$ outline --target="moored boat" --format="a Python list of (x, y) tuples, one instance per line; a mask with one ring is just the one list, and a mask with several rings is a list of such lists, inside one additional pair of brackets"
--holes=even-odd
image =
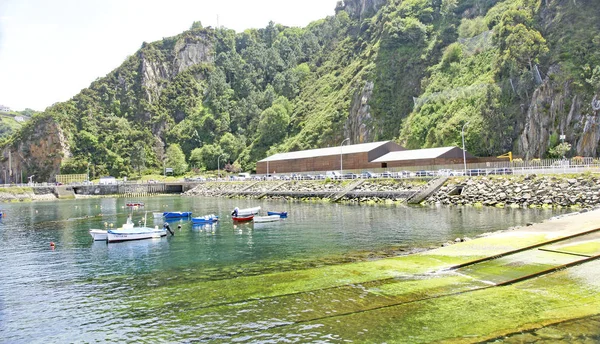
[(167, 235), (167, 229), (155, 227), (156, 228), (142, 227), (135, 227), (135, 228), (119, 230), (107, 230), (107, 240), (109, 243), (127, 241), (148, 239), (155, 238), (159, 238)]
[(241, 217), (251, 215), (257, 215), (261, 208), (259, 205), (259, 207), (240, 209), (236, 207), (232, 212), (232, 216), (237, 216)]
[(219, 217), (214, 214), (209, 214), (211, 215), (206, 215), (202, 217), (196, 217), (192, 218), (192, 223), (195, 224), (202, 224), (213, 223), (218, 221)]
[(273, 222), (278, 221), (281, 219), (280, 215), (270, 215), (268, 216), (262, 216), (254, 217), (254, 222), (257, 223)]
[(141, 207), (145, 206), (144, 202), (136, 201), (128, 201), (127, 203), (126, 201), (126, 206), (131, 207)]
[(248, 215), (244, 216), (232, 216), (232, 220), (238, 222), (243, 222), (252, 221), (254, 217), (254, 215)]
[(94, 241), (106, 241), (107, 239), (107, 230), (95, 229), (90, 229), (89, 232), (91, 236), (92, 236)]
[(278, 212), (268, 211), (267, 213), (269, 216), (274, 215), (276, 215), (280, 217), (281, 218), (287, 218), (288, 213), (286, 212)]
[(162, 215), (165, 213), (161, 212), (153, 212), (153, 217), (156, 218), (161, 218), (165, 215)]
[[(108, 230), (96, 229), (90, 229), (89, 232), (91, 236), (92, 236), (94, 241), (106, 241), (108, 237), (107, 234)], [(120, 228), (119, 228), (115, 230), (132, 229), (134, 228), (134, 224), (130, 216), (128, 218), (125, 224)]]
[(192, 213), (193, 212), (165, 212), (164, 211), (163, 216), (168, 219), (181, 218), (191, 217)]

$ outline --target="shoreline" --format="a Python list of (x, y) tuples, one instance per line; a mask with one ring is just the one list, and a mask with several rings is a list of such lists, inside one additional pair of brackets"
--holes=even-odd
[(435, 190), (426, 190), (434, 180), (409, 179), (401, 179), (330, 181), (293, 181), (275, 182), (271, 181), (249, 182), (206, 182), (183, 194), (185, 196), (223, 197), (255, 199), (270, 199), (331, 202), (336, 201), (341, 203), (375, 205), (382, 204), (407, 204), (412, 196), (424, 191), (430, 191), (420, 205), (441, 205), (509, 208), (540, 208), (575, 209), (592, 208), (600, 204), (600, 177), (590, 174), (549, 176), (549, 175), (464, 177), (449, 178)]

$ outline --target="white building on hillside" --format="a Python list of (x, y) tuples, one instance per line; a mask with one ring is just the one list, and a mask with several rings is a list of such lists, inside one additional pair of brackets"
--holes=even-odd
[(8, 107), (3, 105), (0, 105), (0, 112), (9, 112), (12, 110)]

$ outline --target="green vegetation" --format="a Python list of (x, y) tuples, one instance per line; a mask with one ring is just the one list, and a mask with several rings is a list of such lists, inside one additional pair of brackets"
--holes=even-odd
[[(353, 141), (395, 140), (409, 148), (460, 145), (462, 126), (469, 121), (465, 134), (467, 149), (478, 156), (494, 156), (509, 151), (518, 152), (518, 142), (532, 96), (547, 75), (553, 92), (566, 95), (551, 126), (543, 155), (558, 156), (557, 127), (565, 121), (574, 101), (586, 104), (581, 113), (591, 113), (590, 103), (600, 88), (600, 51), (596, 48), (600, 42), (600, 9), (590, 0), (551, 0), (390, 0), (376, 11), (357, 13), (355, 1), (349, 0), (336, 8), (336, 14), (312, 23), (304, 28), (290, 28), (270, 22), (267, 27), (236, 33), (230, 29), (205, 27), (195, 21), (185, 33), (153, 43), (143, 43), (139, 51), (125, 60), (121, 66), (66, 102), (54, 105), (40, 115), (36, 115), (4, 144), (15, 148), (48, 120), (57, 124), (63, 132), (72, 157), (64, 161), (61, 170), (70, 173), (84, 173), (89, 168), (91, 175), (131, 176), (159, 172), (168, 156), (167, 148), (178, 144), (185, 161), (178, 152), (176, 174), (181, 175), (191, 168), (195, 171), (216, 170), (218, 160), (229, 171), (254, 171), (257, 161), (273, 153), (337, 145), (345, 137), (353, 134)], [(358, 120), (367, 133), (348, 133), (348, 123)], [(352, 108), (369, 104), (369, 115), (358, 118)], [(36, 175), (42, 178), (52, 171), (39, 161)], [(17, 127), (6, 128), (3, 120), (0, 124), (0, 138), (13, 132)], [(372, 94), (360, 94), (372, 82)], [(538, 106), (548, 113), (549, 103)]]

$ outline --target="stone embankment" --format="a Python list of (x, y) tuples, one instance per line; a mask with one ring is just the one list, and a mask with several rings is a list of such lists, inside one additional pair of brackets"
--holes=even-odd
[(39, 200), (56, 200), (57, 198), (53, 191), (52, 187), (29, 188), (31, 187), (8, 187), (0, 189), (0, 202), (21, 202)]
[(600, 177), (586, 174), (572, 176), (538, 176), (534, 175), (524, 176), (495, 176), (451, 179), (434, 194), (424, 202), (430, 204), (457, 205), (477, 205), (501, 207), (505, 206), (516, 207), (591, 207), (600, 203)]
[[(246, 197), (250, 198), (263, 196), (269, 199), (329, 199), (343, 192), (357, 180), (337, 181), (327, 180), (325, 181), (290, 181), (286, 182), (278, 181), (244, 182), (214, 182), (204, 183), (184, 194), (188, 196), (199, 196), (214, 197), (218, 196), (239, 197)], [(383, 202), (387, 200), (403, 201), (415, 193), (427, 181), (419, 180), (402, 180), (384, 179), (382, 180), (366, 180), (343, 196), (340, 201), (357, 203), (374, 202)]]
[[(450, 178), (441, 188), (426, 199), (422, 204), (465, 205), (505, 207), (561, 207), (588, 208), (600, 204), (600, 176), (588, 174), (579, 175), (541, 176), (532, 175), (524, 176), (500, 176), (460, 177)], [(284, 183), (280, 181), (242, 182), (212, 182), (204, 183), (186, 193), (187, 196), (197, 196), (216, 197), (220, 196), (252, 198), (262, 196), (272, 199), (329, 199), (351, 185), (355, 181), (328, 181), (291, 181)], [(365, 181), (340, 199), (344, 202), (363, 203), (403, 202), (427, 185), (428, 180), (414, 179), (377, 179)]]

